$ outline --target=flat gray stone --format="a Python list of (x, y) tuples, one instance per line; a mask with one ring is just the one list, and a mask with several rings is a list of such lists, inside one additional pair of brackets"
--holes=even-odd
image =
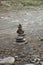
[(19, 45), (26, 44), (29, 42), (27, 41), (23, 42), (17, 42), (15, 43)]
[(0, 64), (9, 63), (11, 64), (14, 63), (15, 59), (14, 57), (6, 57), (1, 59), (0, 57)]
[(24, 64), (27, 65), (35, 65), (33, 64)]

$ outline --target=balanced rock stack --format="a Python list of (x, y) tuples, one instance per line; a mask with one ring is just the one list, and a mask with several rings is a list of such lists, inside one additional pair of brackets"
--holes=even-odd
[(22, 25), (20, 23), (18, 26), (17, 35), (18, 33), (16, 40), (16, 42), (25, 42), (26, 41), (24, 31), (22, 29)]

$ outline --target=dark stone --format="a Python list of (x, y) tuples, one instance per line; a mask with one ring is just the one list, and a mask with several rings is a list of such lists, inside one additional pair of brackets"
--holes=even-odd
[(17, 32), (18, 34), (17, 39), (16, 37), (16, 42), (20, 42), (20, 44), (23, 43), (23, 44), (26, 43), (27, 45), (27, 42), (25, 38), (24, 30), (22, 30), (22, 26), (23, 25), (19, 24)]
[(40, 41), (43, 41), (43, 39), (40, 39)]
[(18, 27), (17, 33), (21, 35), (25, 33), (24, 32), (22, 29), (22, 25), (20, 23)]

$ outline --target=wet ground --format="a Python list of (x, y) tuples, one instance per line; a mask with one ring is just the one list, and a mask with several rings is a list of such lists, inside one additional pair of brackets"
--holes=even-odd
[[(6, 12), (0, 12), (0, 55), (1, 57), (6, 56), (15, 56), (16, 55), (21, 57), (22, 56), (26, 56), (25, 59), (26, 62), (28, 60), (28, 56), (29, 58), (31, 54), (32, 56), (33, 54), (43, 57), (43, 41), (40, 41), (40, 39), (43, 39), (43, 8), (30, 8), (30, 9), (16, 10), (17, 11), (14, 10)], [(20, 45), (16, 43), (15, 44), (15, 39), (17, 35), (16, 33), (17, 29), (19, 23), (21, 23), (26, 34), (26, 39), (29, 41), (27, 42), (29, 43)]]

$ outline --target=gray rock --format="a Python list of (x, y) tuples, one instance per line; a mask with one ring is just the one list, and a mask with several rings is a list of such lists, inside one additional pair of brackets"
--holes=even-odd
[(0, 64), (7, 63), (13, 64), (15, 60), (15, 58), (13, 57), (7, 57), (0, 59)]
[(33, 64), (24, 64), (27, 65), (35, 65)]

